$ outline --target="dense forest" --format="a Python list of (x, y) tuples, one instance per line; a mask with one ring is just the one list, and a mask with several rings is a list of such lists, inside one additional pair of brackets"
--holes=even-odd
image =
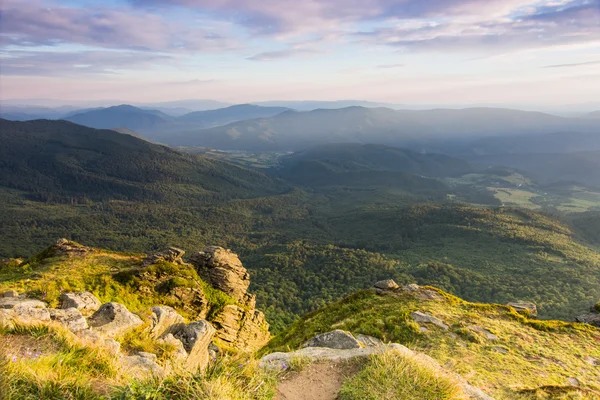
[[(565, 217), (500, 205), (484, 188), (471, 185), (449, 185), (434, 175), (426, 177), (406, 171), (383, 171), (388, 180), (356, 179), (318, 183), (309, 179), (300, 184), (283, 181), (283, 171), (262, 172), (197, 155), (187, 155), (112, 131), (98, 131), (63, 122), (8, 123), (3, 120), (1, 134), (0, 233), (0, 257), (30, 257), (61, 236), (92, 246), (116, 250), (148, 252), (172, 245), (191, 251), (215, 244), (236, 250), (252, 275), (252, 289), (276, 333), (301, 315), (383, 278), (438, 286), (468, 300), (504, 303), (518, 299), (537, 302), (541, 316), (569, 319), (586, 310), (600, 298), (600, 255), (593, 249), (600, 244), (597, 211)], [(340, 159), (326, 162), (335, 166), (334, 174), (370, 174), (379, 166), (356, 167), (365, 164), (363, 158), (340, 171)], [(439, 171), (440, 158), (434, 158), (435, 165), (419, 165), (419, 171)], [(419, 163), (427, 163), (427, 158), (418, 157)], [(399, 152), (400, 157), (417, 155)]]

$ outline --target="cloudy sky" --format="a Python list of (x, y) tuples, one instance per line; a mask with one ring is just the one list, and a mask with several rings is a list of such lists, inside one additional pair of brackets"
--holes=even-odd
[(593, 102), (600, 100), (600, 0), (180, 0), (0, 0), (0, 96), (3, 100), (42, 98), (77, 100), (163, 101), (191, 98), (207, 98), (231, 102), (310, 99), (315, 100), (357, 99), (402, 103), (457, 103), (556, 104)]

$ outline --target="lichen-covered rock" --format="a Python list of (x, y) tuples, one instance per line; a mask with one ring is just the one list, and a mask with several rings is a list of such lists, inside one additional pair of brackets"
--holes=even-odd
[(250, 282), (249, 275), (237, 255), (221, 247), (213, 246), (206, 248), (203, 252), (199, 252), (193, 255), (190, 260), (196, 269), (201, 278), (208, 282), (212, 286), (228, 294), (237, 300), (243, 303), (246, 299), (245, 298)]
[(445, 330), (447, 330), (450, 328), (439, 319), (435, 317), (425, 313), (418, 311), (417, 311), (410, 314), (413, 319), (415, 322), (422, 323), (430, 323), (439, 327)]
[(16, 305), (12, 310), (15, 315), (15, 320), (16, 320), (22, 323), (26, 323), (31, 324), (41, 322), (45, 322), (50, 321), (50, 314), (47, 308), (32, 307), (27, 305)]
[(120, 343), (110, 338), (106, 338), (102, 337), (99, 333), (94, 331), (90, 329), (84, 329), (86, 330), (75, 331), (74, 334), (81, 339), (86, 342), (92, 345), (101, 346), (105, 348), (110, 355), (118, 355), (120, 352)]
[(101, 303), (92, 293), (88, 292), (75, 292), (73, 293), (63, 293), (61, 296), (61, 308), (64, 309), (74, 308), (78, 310), (85, 315), (89, 315), (100, 309)]
[(0, 309), (12, 309), (18, 306), (21, 307), (42, 308), (46, 308), (46, 303), (39, 300), (34, 299), (30, 299), (19, 297), (4, 297), (0, 299)]
[(361, 345), (363, 347), (367, 347), (380, 346), (384, 344), (380, 339), (370, 336), (362, 334), (358, 334), (354, 336), (356, 337), (356, 339)]
[(84, 330), (88, 328), (87, 322), (85, 318), (78, 309), (74, 308), (69, 308), (67, 309), (48, 309), (49, 314), (51, 320), (56, 321), (64, 325), (70, 330), (74, 332), (80, 330)]
[(157, 343), (164, 344), (172, 348), (171, 349), (170, 356), (174, 364), (180, 368), (188, 357), (188, 353), (187, 353), (181, 340), (177, 339), (172, 333), (169, 333), (157, 340)]
[(354, 349), (363, 347), (357, 339), (349, 332), (341, 330), (336, 330), (318, 335), (304, 343), (302, 346), (303, 348), (310, 347), (322, 347), (336, 349)]
[(190, 371), (201, 370), (205, 369), (209, 361), (208, 347), (212, 340), (216, 332), (215, 328), (205, 320), (191, 323), (182, 327), (172, 334), (176, 339), (180, 340), (184, 348), (188, 355), (185, 364), (185, 368)]
[(0, 293), (0, 297), (4, 297), (15, 298), (19, 296), (18, 292), (14, 290), (8, 290), (10, 291), (6, 291), (1, 294)]
[(106, 337), (116, 337), (142, 324), (143, 322), (138, 316), (130, 312), (124, 305), (117, 303), (106, 303), (99, 308), (88, 320), (89, 326), (95, 331)]
[(226, 305), (221, 312), (213, 319), (213, 323), (217, 330), (217, 337), (232, 347), (245, 351), (254, 351), (260, 348), (266, 344), (270, 337), (268, 329), (269, 325), (266, 321), (263, 313), (257, 310), (247, 310), (235, 305)]
[(146, 258), (143, 263), (145, 267), (156, 263), (162, 261), (168, 262), (176, 264), (182, 264), (184, 263), (182, 258), (186, 252), (184, 250), (174, 247), (170, 247), (165, 250), (151, 255)]
[(513, 308), (518, 312), (524, 312), (528, 313), (528, 315), (533, 317), (537, 316), (537, 306), (533, 303), (531, 302), (519, 301), (517, 302), (511, 302), (507, 303), (507, 306), (509, 306)]
[(394, 280), (390, 279), (386, 280), (383, 280), (376, 283), (375, 283), (374, 287), (378, 289), (385, 290), (394, 290), (399, 288), (399, 286)]
[(166, 306), (156, 306), (152, 308), (152, 324), (150, 330), (150, 334), (152, 338), (156, 339), (181, 328), (185, 321), (182, 316), (177, 313), (173, 308)]

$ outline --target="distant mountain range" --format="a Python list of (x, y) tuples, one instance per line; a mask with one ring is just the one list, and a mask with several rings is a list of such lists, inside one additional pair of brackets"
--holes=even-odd
[(247, 104), (213, 110), (193, 112), (177, 117), (166, 114), (160, 111), (143, 109), (129, 105), (123, 105), (105, 108), (94, 109), (68, 116), (64, 119), (86, 126), (99, 129), (125, 128), (141, 133), (149, 138), (161, 141), (167, 141), (169, 133), (191, 129), (207, 128), (247, 119), (270, 117), (290, 109), (278, 107), (264, 107)]
[(505, 141), (513, 141), (516, 137), (559, 133), (572, 134), (572, 133), (594, 135), (600, 128), (600, 122), (590, 118), (564, 118), (542, 113), (503, 109), (476, 108), (457, 110), (440, 109), (423, 111), (399, 110), (380, 108), (349, 107), (343, 109), (302, 112), (289, 111), (267, 118), (245, 120), (214, 128), (175, 133), (155, 139), (170, 145), (183, 146), (202, 146), (228, 150), (265, 151), (294, 151), (329, 143), (373, 143), (412, 148), (420, 151), (450, 153), (475, 152), (469, 150), (477, 140), (500, 137)]

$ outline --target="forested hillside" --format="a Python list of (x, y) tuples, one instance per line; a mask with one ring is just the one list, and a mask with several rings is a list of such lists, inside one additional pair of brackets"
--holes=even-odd
[[(501, 207), (484, 185), (460, 183), (464, 178), (441, 179), (419, 175), (430, 171), (444, 175), (468, 165), (444, 156), (425, 156), (396, 149), (348, 146), (316, 161), (335, 174), (368, 174), (366, 179), (333, 180), (324, 185), (287, 183), (260, 172), (205, 157), (188, 155), (112, 131), (97, 131), (65, 122), (38, 121), (23, 123), (2, 121), (2, 171), (0, 221), (0, 257), (23, 257), (37, 252), (60, 236), (111, 250), (151, 251), (174, 245), (189, 250), (215, 244), (231, 248), (239, 254), (250, 272), (257, 299), (276, 332), (302, 314), (388, 276), (406, 283), (434, 284), (472, 301), (509, 302), (517, 299), (537, 302), (541, 317), (571, 318), (585, 311), (600, 298), (600, 255), (591, 248), (599, 243), (592, 217), (570, 218), (572, 229), (555, 217), (512, 207)], [(499, 177), (480, 175), (485, 183)], [(380, 153), (392, 153), (391, 163)], [(517, 177), (506, 175), (507, 185)]]

